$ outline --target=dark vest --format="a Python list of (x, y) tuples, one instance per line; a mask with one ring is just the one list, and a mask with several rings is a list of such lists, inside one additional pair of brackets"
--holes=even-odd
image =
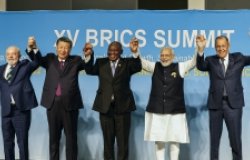
[(156, 62), (154, 72), (152, 78), (152, 86), (149, 100), (146, 111), (148, 112), (157, 113), (163, 113), (161, 114), (168, 113), (174, 114), (177, 113), (184, 113), (186, 112), (185, 108), (184, 95), (183, 88), (184, 84), (184, 80), (181, 76), (180, 78), (178, 67), (178, 63), (173, 63), (169, 66), (165, 67), (162, 66), (160, 62)]

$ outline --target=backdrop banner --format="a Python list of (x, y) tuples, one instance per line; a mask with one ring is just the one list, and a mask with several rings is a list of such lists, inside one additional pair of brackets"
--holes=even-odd
[[(190, 59), (195, 54), (195, 38), (197, 34), (203, 34), (207, 40), (207, 44), (205, 52), (206, 56), (215, 54), (214, 43), (215, 37), (222, 34), (228, 36), (231, 43), (230, 47), (230, 51), (234, 52), (239, 51), (246, 55), (250, 55), (250, 10), (220, 11), (208, 11), (192, 10), (170, 11), (128, 10), (116, 11), (118, 10), (85, 10), (83, 11), (36, 11), (14, 12), (0, 12), (0, 64), (6, 63), (5, 58), (5, 51), (8, 46), (15, 45), (21, 49), (22, 53), (22, 58), (27, 58), (25, 51), (27, 44), (28, 36), (35, 36), (39, 48), (44, 56), (47, 52), (55, 52), (55, 41), (62, 36), (68, 36), (73, 42), (72, 55), (83, 55), (82, 49), (85, 43), (90, 42), (93, 44), (96, 57), (103, 57), (107, 55), (107, 48), (110, 42), (115, 40), (121, 42), (124, 48), (124, 52), (122, 56), (126, 57), (131, 56), (129, 48), (129, 42), (132, 37), (138, 37), (140, 44), (140, 51), (142, 56), (151, 61), (158, 61), (159, 57), (160, 49), (165, 46), (173, 47), (176, 55), (175, 61), (178, 62)], [(190, 136), (190, 144), (181, 144), (180, 160), (209, 160), (209, 136), (208, 113), (206, 104), (207, 100), (209, 83), (209, 78), (207, 72), (200, 72), (195, 68), (185, 76), (185, 98)], [(103, 139), (99, 121), (99, 114), (92, 110), (93, 103), (98, 85), (98, 77), (86, 75), (84, 71), (79, 74), (79, 81), (85, 108), (80, 110), (78, 129), (78, 152), (79, 160), (103, 160)], [(144, 141), (144, 120), (145, 110), (148, 100), (151, 87), (151, 74), (143, 71), (133, 76), (131, 80), (131, 86), (136, 100), (137, 110), (132, 113), (132, 126), (130, 134), (129, 160), (151, 160), (155, 159), (154, 148), (154, 142)], [(39, 106), (32, 111), (32, 121), (29, 136), (29, 148), (30, 158), (34, 160), (49, 160), (49, 143), (47, 117), (45, 108)], [(242, 132), (243, 150), (243, 159), (249, 159), (250, 137), (250, 70), (248, 67), (243, 70), (242, 76), (245, 98), (245, 106), (243, 110)], [(40, 101), (45, 75), (45, 70), (41, 67), (32, 75), (32, 82), (34, 86), (38, 100)], [(220, 148), (220, 159), (225, 160), (232, 159), (231, 150), (229, 143), (227, 130), (224, 125)], [(62, 131), (62, 138), (60, 152), (61, 160), (65, 160), (65, 138)], [(4, 153), (2, 137), (0, 135), (0, 159), (4, 159)], [(18, 149), (16, 144), (16, 156), (18, 156)]]

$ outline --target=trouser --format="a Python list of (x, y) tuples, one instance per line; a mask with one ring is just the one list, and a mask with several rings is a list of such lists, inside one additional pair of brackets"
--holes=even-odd
[(50, 160), (59, 160), (59, 147), (61, 135), (62, 130), (64, 129), (64, 133), (66, 138), (66, 159), (69, 160), (77, 160), (77, 126), (79, 110), (66, 111), (64, 105), (60, 97), (56, 97), (53, 105), (51, 109), (47, 110), (47, 114), (49, 130), (49, 144), (50, 156)]
[(210, 128), (210, 159), (213, 160), (218, 160), (219, 158), (219, 151), (220, 139), (222, 134), (223, 126), (223, 119), (225, 120), (226, 126), (228, 130), (228, 132), (230, 143), (232, 150), (233, 160), (242, 160), (242, 144), (241, 139), (242, 119), (242, 108), (236, 108), (238, 109), (231, 108), (230, 104), (229, 104), (227, 99), (224, 99), (223, 102), (221, 109), (212, 110), (211, 108), (209, 111), (209, 118), (210, 122), (209, 126)]
[(29, 110), (25, 111), (21, 111), (16, 108), (15, 105), (12, 105), (11, 112), (8, 116), (2, 117), (2, 129), (4, 145), (5, 160), (15, 160), (15, 134), (17, 138), (17, 144), (18, 144), (20, 160), (28, 160), (29, 158), (28, 145), (28, 134), (30, 126), (31, 118), (31, 111)]
[(131, 116), (130, 111), (129, 113), (117, 114), (114, 111), (114, 105), (112, 104), (108, 113), (102, 114), (104, 113), (100, 113), (100, 121), (103, 134), (104, 142), (104, 160), (114, 160), (114, 147), (115, 139), (116, 137), (118, 152), (118, 160), (128, 160), (128, 150), (129, 134), (130, 130)]

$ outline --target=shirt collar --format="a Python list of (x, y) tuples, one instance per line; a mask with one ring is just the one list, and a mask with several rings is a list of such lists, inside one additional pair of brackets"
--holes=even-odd
[(61, 62), (65, 62), (67, 60), (60, 60), (58, 57), (58, 61)]
[(9, 64), (7, 64), (7, 69), (10, 69), (11, 67), (13, 68), (16, 67)]
[(230, 60), (229, 59), (229, 52), (224, 59), (226, 61)]
[(118, 63), (120, 59), (118, 59), (114, 61), (110, 61), (110, 63), (114, 62), (116, 65)]

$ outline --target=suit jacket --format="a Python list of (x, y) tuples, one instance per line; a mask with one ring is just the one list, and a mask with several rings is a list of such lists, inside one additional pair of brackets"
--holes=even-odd
[(225, 85), (229, 102), (232, 108), (240, 108), (244, 106), (244, 99), (242, 81), (241, 79), (244, 66), (249, 65), (250, 65), (250, 56), (245, 56), (238, 52), (236, 53), (230, 53), (229, 56), (229, 63), (226, 72), (225, 77), (224, 75), (222, 67), (219, 58), (219, 57), (215, 56), (217, 55), (206, 57), (204, 61), (204, 55), (202, 56), (197, 56), (197, 68), (202, 71), (208, 71), (210, 78), (210, 84), (208, 98), (208, 108), (211, 109), (217, 109), (222, 106), (222, 99), (224, 87), (224, 83)]
[[(133, 94), (130, 88), (130, 81), (132, 74), (141, 71), (141, 63), (139, 58), (120, 58), (116, 68), (114, 77), (112, 74), (110, 62), (108, 58), (101, 58), (97, 59), (95, 64), (89, 65), (86, 69), (86, 74), (97, 75), (99, 79), (99, 86), (96, 97), (94, 103), (93, 110), (103, 113), (107, 113), (109, 109), (111, 102), (111, 98), (113, 94), (115, 103), (115, 113), (123, 113), (132, 111), (136, 109)], [(93, 61), (88, 62), (93, 64)]]
[(21, 60), (23, 61), (19, 61), (12, 71), (13, 73), (10, 83), (5, 79), (4, 75), (7, 64), (0, 66), (0, 88), (1, 96), (2, 116), (7, 116), (11, 111), (11, 95), (12, 93), (15, 102), (16, 108), (20, 110), (29, 110), (37, 106), (38, 105), (35, 93), (31, 82), (30, 79), (32, 72), (38, 68), (38, 63), (35, 61), (30, 62), (29, 60)]
[[(46, 74), (41, 101), (41, 105), (48, 109), (52, 107), (55, 96), (56, 88), (57, 90), (58, 83), (60, 83), (62, 89), (62, 93), (61, 98), (63, 102), (64, 106), (66, 110), (75, 110), (81, 108), (83, 108), (83, 104), (78, 81), (78, 76), (79, 72), (85, 68), (85, 63), (80, 56), (69, 56), (65, 61), (63, 70), (59, 68), (59, 64), (58, 57), (53, 53), (48, 53), (46, 56), (42, 57), (40, 52), (39, 51), (35, 54), (37, 54), (39, 62), (40, 65), (46, 69)], [(34, 54), (34, 52), (32, 51), (27, 54), (32, 58)]]

